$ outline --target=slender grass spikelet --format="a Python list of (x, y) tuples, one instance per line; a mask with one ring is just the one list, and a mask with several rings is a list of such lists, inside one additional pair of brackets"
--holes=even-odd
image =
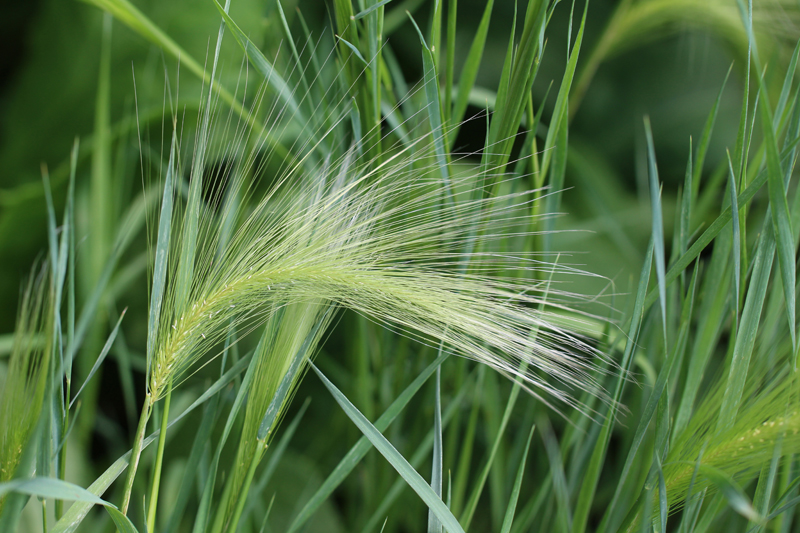
[[(50, 308), (48, 274), (49, 266), (45, 263), (31, 275), (22, 293), (7, 376), (0, 401), (0, 483), (7, 482), (14, 477), (25, 447), (37, 424), (41, 410), (48, 376), (48, 355), (52, 347), (52, 313)], [(0, 499), (0, 511), (5, 500), (4, 494)]]

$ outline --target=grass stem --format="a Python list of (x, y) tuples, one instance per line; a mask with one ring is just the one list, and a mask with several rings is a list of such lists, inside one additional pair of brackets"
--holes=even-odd
[(167, 392), (165, 397), (160, 427), (159, 439), (155, 464), (151, 486), (151, 491), (147, 519), (147, 531), (151, 532), (155, 531), (155, 521), (163, 459), (167, 429), (168, 417), (170, 408), (172, 385), (172, 380), (170, 379)]
[[(67, 448), (67, 435), (69, 424), (69, 407), (71, 383), (71, 379), (66, 378), (65, 407), (62, 426), (63, 430), (61, 447), (60, 452), (58, 479), (65, 480), (66, 470)], [(63, 500), (55, 500), (55, 516), (56, 520), (59, 520), (63, 514)]]
[(236, 533), (238, 527), (238, 523), (241, 517), (249, 493), (249, 489), (251, 484), (257, 467), (263, 454), (266, 449), (266, 441), (260, 439), (256, 441), (256, 448), (244, 481), (238, 496), (236, 506), (232, 515), (227, 531)]
[(152, 408), (152, 395), (148, 392), (144, 402), (131, 453), (131, 457), (125, 482), (122, 503), (120, 509), (123, 514), (126, 515), (130, 501), (134, 481), (141, 453), (146, 428)]

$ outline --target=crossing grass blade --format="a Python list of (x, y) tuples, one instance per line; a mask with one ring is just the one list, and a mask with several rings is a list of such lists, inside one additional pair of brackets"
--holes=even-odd
[(519, 465), (506, 512), (500, 533), (510, 533), (515, 514), (523, 477), (525, 470), (526, 461), (529, 451), (535, 427), (534, 425), (530, 430), (527, 440)]
[(471, 523), (478, 505), (478, 502), (495, 459), (504, 433), (519, 395), (521, 387), (519, 381), (515, 381), (505, 407), (504, 413), (485, 463), (481, 470), (476, 482), (474, 483), (472, 492), (461, 515), (460, 521), (463, 525), (465, 529), (469, 529)]
[[(408, 485), (401, 476), (391, 486), (385, 493), (382, 499), (362, 529), (363, 533), (372, 532), (386, 515), (389, 509)], [(462, 402), (474, 381), (468, 378), (468, 382), (459, 391), (448, 405), (443, 414), (442, 421), (443, 429), (447, 428), (457, 412), (462, 406)], [(409, 461), (413, 468), (418, 468), (429, 456), (432, 450), (434, 438), (433, 427), (425, 435)]]
[(382, 455), (386, 458), (409, 485), (435, 514), (447, 531), (451, 533), (461, 533), (465, 531), (444, 503), (418, 473), (408, 462), (389, 442), (312, 363), (311, 367), (318, 376), (340, 406)]
[(623, 373), (617, 378), (611, 404), (599, 435), (596, 441), (580, 487), (571, 529), (571, 533), (583, 533), (586, 529), (590, 508), (596, 492), (601, 469), (606, 455), (613, 425), (616, 418), (617, 404), (621, 396), (626, 374), (629, 370), (633, 359), (632, 355), (638, 334), (644, 311), (645, 296), (652, 266), (653, 250), (654, 243), (652, 239), (640, 274), (636, 298), (630, 320), (625, 350), (620, 365), (620, 369)]
[[(729, 205), (719, 215), (680, 258), (679, 257), (665, 274), (665, 284), (668, 286), (678, 278), (681, 272), (685, 270), (717, 236), (732, 218), (732, 212)], [(738, 202), (739, 206), (747, 205), (767, 182), (768, 178), (766, 169), (763, 169), (739, 195)], [(780, 155), (781, 161), (786, 161), (800, 141), (800, 136), (787, 141)], [(659, 289), (655, 288), (649, 293), (645, 301), (645, 308), (648, 309), (659, 297)]]
[[(95, 6), (109, 13), (142, 37), (162, 49), (174, 58), (179, 60), (181, 65), (205, 83), (245, 121), (254, 128), (262, 129), (257, 119), (251, 115), (231, 93), (209, 75), (197, 60), (170, 37), (135, 6), (127, 0), (83, 0), (87, 3)], [(275, 143), (276, 150), (280, 148), (279, 144)], [(273, 141), (269, 137), (267, 142)]]
[(666, 388), (674, 366), (683, 354), (689, 334), (694, 305), (697, 281), (700, 268), (696, 267), (686, 296), (683, 303), (680, 321), (680, 329), (677, 340), (674, 344), (673, 351), (669, 356), (666, 363), (660, 371), (656, 382), (644, 408), (628, 450), (624, 465), (618, 478), (615, 492), (597, 530), (599, 532), (615, 530), (611, 522), (614, 518), (615, 512), (637, 454), (645, 438), (645, 434), (653, 419), (659, 403)]
[(118, 334), (119, 328), (127, 310), (126, 308), (121, 314), (116, 324), (103, 347), (95, 362), (83, 383), (73, 398), (69, 402), (69, 408), (71, 408), (79, 396), (105, 359), (109, 352)]
[[(436, 372), (435, 402), (434, 413), (434, 439), (431, 480), (430, 485), (433, 490), (439, 498), (442, 498), (442, 473), (443, 467), (441, 405), (441, 366), (438, 366)], [(442, 523), (434, 513), (429, 508), (428, 521), (428, 533), (442, 533)]]

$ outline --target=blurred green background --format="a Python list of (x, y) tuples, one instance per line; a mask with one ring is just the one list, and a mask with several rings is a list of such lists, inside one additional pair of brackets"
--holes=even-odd
[[(690, 17), (677, 17), (621, 43), (599, 62), (581, 101), (571, 107), (570, 152), (559, 229), (579, 230), (558, 235), (555, 248), (573, 253), (568, 261), (614, 281), (620, 309), (635, 283), (650, 233), (650, 206), (647, 196), (643, 115), (650, 115), (663, 188), (667, 247), (671, 241), (675, 200), (685, 171), (690, 135), (697, 139), (731, 65), (733, 70), (724, 92), (705, 167), (709, 171), (719, 166), (736, 137), (742, 91), (742, 34), (732, 35), (723, 27)], [(13, 332), (20, 282), (46, 247), (46, 212), (40, 165), (46, 164), (53, 180), (57, 212), (63, 207), (70, 149), (76, 136), (81, 139), (82, 155), (78, 168), (78, 188), (87, 188), (91, 172), (90, 152), (95, 120), (103, 15), (96, 7), (65, 0), (34, 0), (5, 4), (0, 22), (0, 274), (0, 334)], [(191, 113), (200, 95), (201, 83), (186, 71), (178, 75), (175, 61), (115, 20), (111, 40), (110, 120), (114, 134), (112, 171), (121, 185), (109, 202), (112, 218), (119, 220), (134, 195), (151, 180), (139, 170), (140, 146), (132, 117), (138, 104), (139, 117), (158, 117), (179, 80), (179, 100)], [(333, 467), (358, 434), (328, 401), (313, 401), (305, 422), (275, 476), (285, 484), (276, 501), (291, 517), (294, 503)], [(100, 408), (94, 426), (86, 429), (94, 465), (74, 463), (76, 482), (89, 481), (130, 442), (131, 405), (121, 399), (126, 387), (109, 363), (98, 391)], [(219, 26), (219, 14), (211, 1), (179, 0), (167, 2), (153, 0), (134, 3), (196, 59), (206, 58)], [(381, 397), (381, 388), (359, 389), (349, 364), (356, 344), (340, 332), (349, 328), (366, 328), (376, 367), (392, 360), (392, 350), (407, 350), (400, 342), (384, 342), (389, 333), (347, 313), (319, 359), (327, 374), (349, 384), (355, 397)], [(145, 318), (147, 286), (146, 238), (137, 234), (138, 244), (124, 255), (112, 284), (121, 288), (111, 308), (129, 306), (139, 312), (130, 315)], [(497, 85), (515, 8), (514, 1), (497, 0), (477, 85), (489, 95)], [(567, 53), (568, 2), (561, 3), (549, 28), (547, 49), (534, 89), (534, 105), (541, 105), (550, 80), (560, 81)], [(230, 13), (254, 42), (273, 50), (279, 35), (272, 0), (236, 0)], [(788, 10), (761, 42), (763, 59), (771, 65), (784, 65), (800, 32), (796, 12)], [(407, 80), (419, 80), (422, 71), (418, 37), (407, 19), (388, 38)], [(608, 0), (592, 0), (578, 73), (586, 66), (618, 3)], [(375, 499), (388, 482), (375, 489), (372, 477), (356, 475), (343, 495), (336, 493), (337, 512), (329, 509), (318, 520), (326, 531), (337, 531), (336, 513), (360, 513), (356, 507), (346, 505), (347, 493)], [(326, 3), (312, 0), (282, 3), (293, 24), (295, 7), (300, 8), (314, 35), (330, 39), (330, 10)], [(469, 43), (485, 4), (475, 0), (459, 1), (458, 33)], [(223, 85), (234, 87), (244, 67), (237, 47), (225, 46), (222, 57)], [(480, 149), (486, 133), (481, 119), (462, 129), (455, 149)], [(125, 342), (134, 355), (143, 353), (146, 326), (143, 319), (125, 323)], [(577, 279), (569, 290), (592, 295), (607, 289), (607, 279)], [(78, 248), (89, 246), (92, 229), (86, 226), (87, 213), (97, 208), (86, 194), (77, 217), (84, 220), (84, 234), (78, 234)], [(430, 351), (414, 349), (416, 357), (400, 362), (412, 376), (431, 357)], [(327, 398), (316, 380), (305, 380), (296, 397)], [(158, 147), (162, 125), (159, 118), (143, 127), (142, 136)], [(166, 474), (164, 495), (180, 473), (180, 463)], [(423, 5), (414, 15), (423, 26), (429, 17), (429, 5)], [(429, 398), (419, 400), (420, 413), (429, 414), (431, 403)], [(364, 468), (374, 468), (379, 459), (372, 451)], [(708, 217), (720, 204), (724, 188), (720, 187)], [(466, 53), (466, 47), (457, 50), (457, 65)], [(178, 445), (168, 452), (179, 457), (182, 451)], [(545, 105), (552, 105), (556, 91), (551, 91)], [(502, 380), (493, 386), (505, 390), (509, 385)], [(775, 68), (768, 75), (781, 77), (781, 68)], [(468, 115), (481, 113), (480, 107), (471, 107)], [(193, 134), (187, 118), (186, 139)], [(140, 397), (142, 387), (135, 383), (135, 394)], [(279, 513), (274, 530), (281, 531)], [(112, 320), (112, 310), (100, 312)]]

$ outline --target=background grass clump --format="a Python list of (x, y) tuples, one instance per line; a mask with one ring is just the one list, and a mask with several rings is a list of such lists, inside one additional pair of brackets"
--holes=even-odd
[(794, 171), (800, 137), (800, 86), (796, 79), (800, 34), (800, 8), (788, 0), (665, 0), (489, 2), (397, 0), (145, 2), (127, 0), (41, 1), (8, 6), (0, 90), (0, 292), (7, 303), (0, 311), (0, 531), (504, 531), (782, 531), (795, 531), (800, 500), (796, 265), (800, 202)]

